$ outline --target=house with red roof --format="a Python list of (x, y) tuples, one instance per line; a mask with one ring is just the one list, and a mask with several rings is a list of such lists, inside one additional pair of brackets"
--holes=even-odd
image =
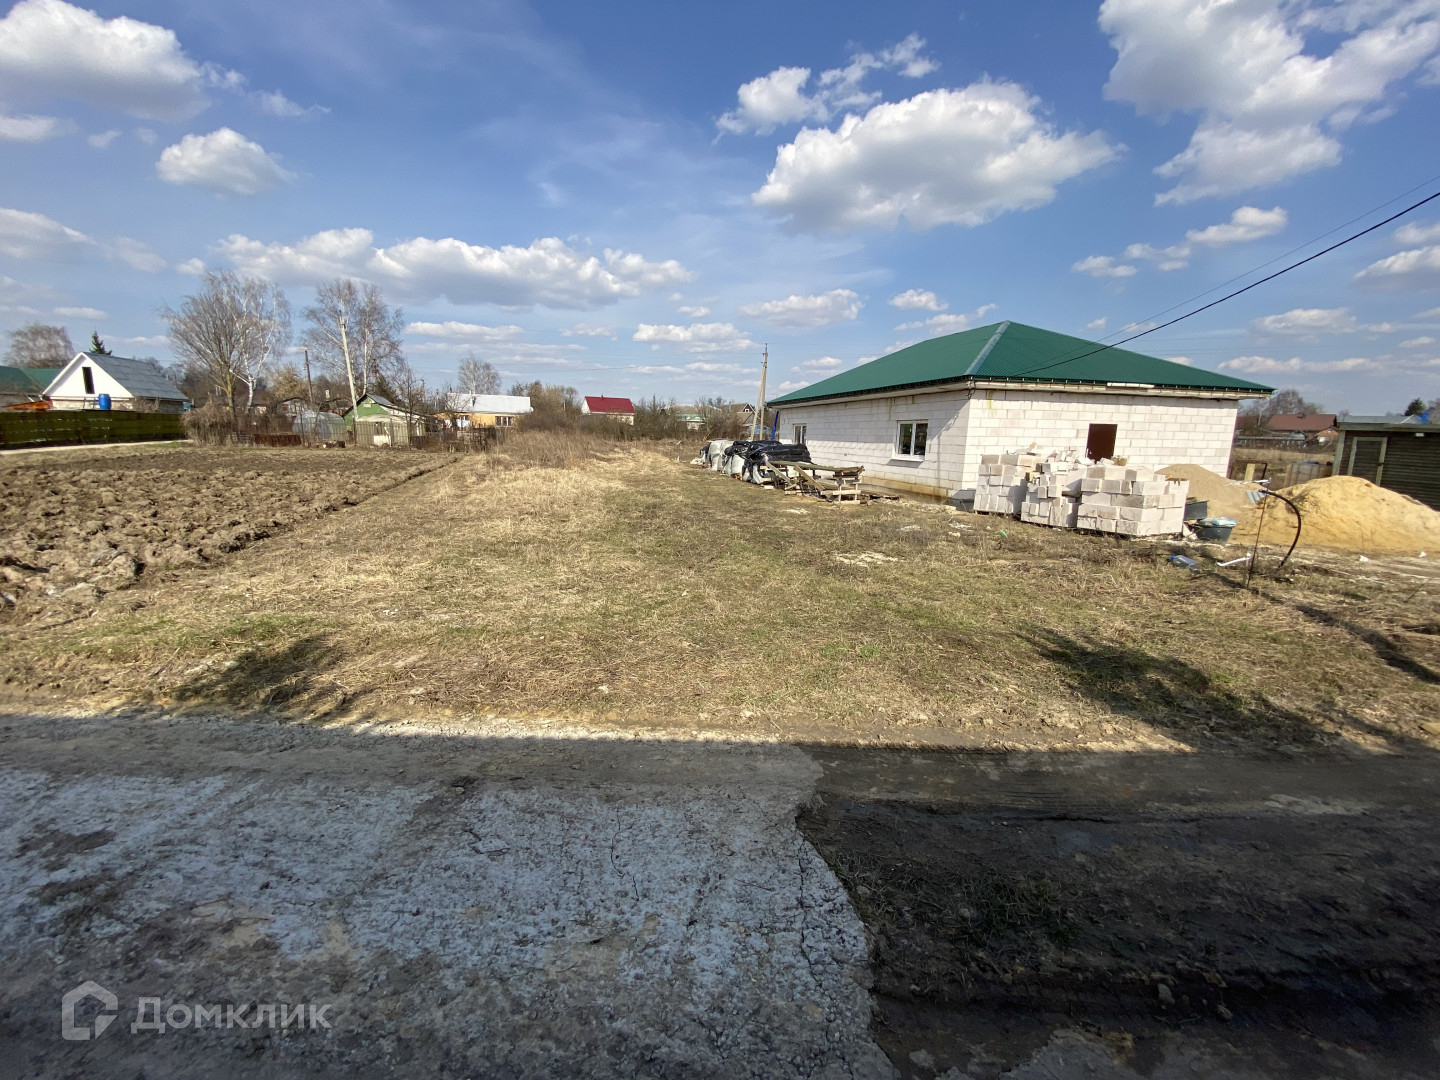
[(635, 417), (635, 408), (631, 400), (627, 398), (600, 396), (587, 396), (583, 398), (581, 410), (584, 415), (601, 416), (633, 425)]

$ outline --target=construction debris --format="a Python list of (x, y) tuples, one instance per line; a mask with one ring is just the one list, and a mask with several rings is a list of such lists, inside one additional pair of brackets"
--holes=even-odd
[(788, 493), (815, 496), (833, 502), (855, 502), (899, 497), (861, 490), (860, 481), (864, 466), (835, 466), (811, 462), (806, 446), (776, 442), (718, 441), (705, 444), (691, 463), (761, 486)]
[(1008, 514), (1034, 524), (1137, 536), (1172, 535), (1181, 532), (1188, 482), (1183, 480), (1169, 480), (1151, 470), (1106, 462), (1094, 464), (1070, 454), (1058, 453), (1044, 457), (1034, 450), (982, 456), (974, 505), (977, 512)]

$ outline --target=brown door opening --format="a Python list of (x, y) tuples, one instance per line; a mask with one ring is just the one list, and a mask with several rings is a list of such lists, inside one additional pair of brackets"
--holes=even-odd
[(1118, 425), (1112, 424), (1092, 424), (1088, 428), (1086, 451), (1087, 455), (1091, 461), (1098, 461), (1104, 458), (1112, 458), (1114, 454)]

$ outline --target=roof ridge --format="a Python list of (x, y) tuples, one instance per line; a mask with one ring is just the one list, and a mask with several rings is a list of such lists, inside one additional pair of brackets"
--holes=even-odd
[(1011, 325), (1009, 319), (1000, 323), (986, 344), (980, 351), (961, 377), (969, 377), (974, 375)]

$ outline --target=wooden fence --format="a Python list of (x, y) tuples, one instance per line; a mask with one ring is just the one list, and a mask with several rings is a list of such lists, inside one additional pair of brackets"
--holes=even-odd
[(186, 438), (182, 413), (149, 413), (109, 410), (58, 410), (11, 412), (0, 410), (0, 447), (11, 448), (52, 445), (81, 445)]

